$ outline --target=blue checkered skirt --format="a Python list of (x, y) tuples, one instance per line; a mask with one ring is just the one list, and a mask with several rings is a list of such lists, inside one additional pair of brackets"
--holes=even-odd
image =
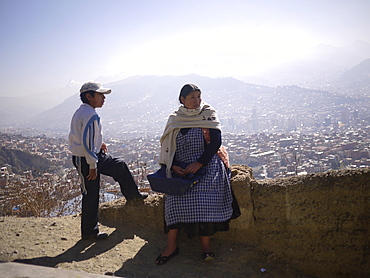
[[(175, 224), (184, 223), (224, 222), (230, 220), (233, 211), (232, 206), (233, 197), (231, 191), (230, 182), (227, 171), (222, 161), (216, 153), (206, 167), (206, 173), (199, 182), (192, 187), (183, 196), (166, 196), (164, 211), (165, 221), (167, 227)], [(177, 161), (188, 163), (195, 162), (201, 155), (204, 151), (204, 140), (203, 133), (201, 128), (191, 128), (184, 136), (180, 131), (176, 140), (176, 152), (175, 157)]]

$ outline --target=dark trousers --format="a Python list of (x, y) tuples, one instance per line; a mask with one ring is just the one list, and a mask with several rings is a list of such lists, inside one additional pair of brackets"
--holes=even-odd
[[(119, 159), (110, 156), (101, 152), (98, 155), (97, 171), (98, 175), (95, 180), (89, 180), (86, 178), (89, 173), (89, 166), (84, 157), (81, 157), (81, 171), (84, 180), (87, 193), (82, 195), (82, 206), (81, 229), (82, 237), (88, 237), (98, 233), (98, 211), (99, 203), (100, 181), (100, 174), (106, 175), (111, 177), (120, 184), (121, 191), (125, 198), (128, 200), (141, 196), (137, 186), (125, 162)], [(73, 156), (72, 159), (75, 166), (78, 170), (77, 156)]]

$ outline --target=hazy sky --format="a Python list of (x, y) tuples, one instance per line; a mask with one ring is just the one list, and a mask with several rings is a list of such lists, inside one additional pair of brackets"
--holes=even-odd
[(0, 95), (8, 95), (12, 96), (45, 91), (49, 89), (63, 87), (72, 79), (82, 82), (95, 79), (101, 76), (120, 76), (156, 74), (179, 75), (193, 73), (206, 76), (232, 76), (253, 75), (271, 65), (300, 56), (310, 48), (322, 43), (338, 46), (352, 45), (357, 39), (370, 43), (370, 0), (364, 0), (220, 0), (189, 0), (185, 1), (169, 0), (99, 0), (0, 0)]

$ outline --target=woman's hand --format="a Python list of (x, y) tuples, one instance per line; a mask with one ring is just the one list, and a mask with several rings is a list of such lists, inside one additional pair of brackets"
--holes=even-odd
[(197, 162), (194, 162), (190, 164), (185, 168), (185, 174), (187, 174), (196, 173), (203, 165), (201, 163)]
[(174, 165), (173, 167), (172, 165), (172, 170), (174, 171), (176, 175), (181, 176), (185, 175), (185, 170), (179, 166)]

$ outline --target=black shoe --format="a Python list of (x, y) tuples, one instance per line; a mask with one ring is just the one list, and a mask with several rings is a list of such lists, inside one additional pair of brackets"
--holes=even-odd
[(126, 198), (128, 202), (129, 201), (133, 201), (140, 200), (138, 201), (146, 199), (148, 197), (148, 193), (143, 193), (138, 196), (130, 198)]
[(83, 235), (82, 240), (88, 240), (95, 241), (106, 240), (108, 238), (108, 234), (106, 233), (97, 233), (99, 234), (95, 234), (90, 236), (84, 236)]
[(210, 252), (206, 252), (202, 254), (203, 260), (207, 261), (212, 260), (214, 260), (215, 256), (214, 253)]
[(179, 254), (179, 248), (177, 247), (173, 253), (168, 256), (163, 256), (160, 254), (157, 258), (155, 262), (155, 264), (160, 265), (162, 265), (168, 262), (170, 259)]

